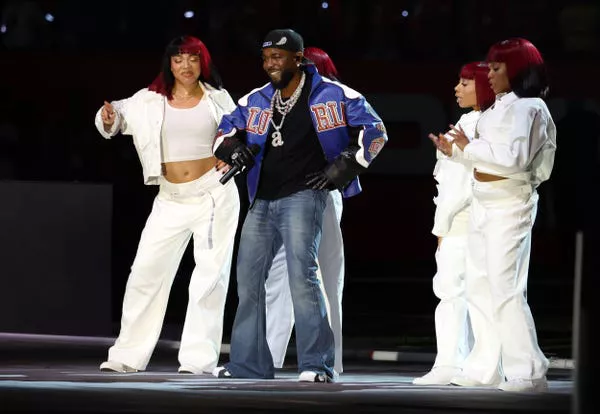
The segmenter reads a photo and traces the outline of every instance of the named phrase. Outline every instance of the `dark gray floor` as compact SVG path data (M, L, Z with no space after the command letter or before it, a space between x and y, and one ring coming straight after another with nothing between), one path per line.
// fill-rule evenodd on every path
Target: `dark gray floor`
M297 382L293 364L280 371L275 380L219 380L210 376L177 374L176 351L172 343L162 342L154 356L147 372L132 374L108 374L97 371L113 338L52 337L31 335L0 335L0 412L105 413L253 413L293 412L314 413L320 412L395 413L569 413L573 391L572 370L552 368L549 373L550 386L547 393L508 393L492 389L451 387L425 387L412 385L411 381L430 367L426 357L418 358L418 353L408 353L400 361L380 362L354 358L346 361L346 371L335 384L302 384Z

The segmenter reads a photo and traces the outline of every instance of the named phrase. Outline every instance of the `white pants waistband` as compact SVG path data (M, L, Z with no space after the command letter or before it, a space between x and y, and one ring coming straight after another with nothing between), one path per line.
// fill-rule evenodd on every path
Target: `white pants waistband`
M219 182L220 177L223 175L214 169L211 169L197 179L183 183L173 183L166 180L163 176L159 177L160 192L158 193L165 199L185 203L187 199L193 203L195 198L203 196L217 190L224 185Z
M159 179L160 188L158 196L161 200L170 201L183 204L198 204L204 201L205 197L210 198L211 206L211 212L208 237L208 248L212 250L213 244L213 230L216 204L213 193L217 192L227 185L232 185L233 180L223 185L218 181L222 174L215 169L211 169L197 179L183 183L174 183L167 181L162 175Z
M481 200L494 200L507 198L511 198L517 196L526 196L531 194L534 192L534 188L532 184L521 180L506 179L503 180L484 182L473 180L473 196Z

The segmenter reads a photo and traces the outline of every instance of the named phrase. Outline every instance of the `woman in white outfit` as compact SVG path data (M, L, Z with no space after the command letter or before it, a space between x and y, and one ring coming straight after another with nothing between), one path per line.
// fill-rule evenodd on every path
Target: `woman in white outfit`
M478 123L474 140L470 141L460 128L452 128L453 146L440 139L441 150L448 154L471 161L474 167L473 197L469 229L467 283L468 306L475 343L463 367L463 373L452 380L453 384L467 386L494 386L507 391L527 391L542 390L547 387L546 374L549 363L538 345L535 326L526 295L531 245L532 228L535 220L538 200L537 187L549 178L553 167L556 144L556 129L549 111L543 100L548 90L544 61L535 46L525 39L515 38L493 44L487 55L490 85L496 94L496 102L481 117Z
M197 37L185 36L173 39L166 48L161 72L152 84L128 98L110 103L106 102L96 115L96 127L102 136L109 138L118 133L132 135L143 169L145 185L159 185L159 190L142 234L126 287L123 303L120 333L114 345L109 349L108 358L99 368L104 371L131 372L145 370L160 334L171 287L187 244L193 235L195 267L189 283L189 299L178 356L181 372L192 373L212 372L217 363L221 346L224 308L229 281L234 241L240 209L238 190L233 180L224 185L219 182L222 172L218 171L212 151L213 140L222 116L235 108L235 104L222 84L205 46Z
M460 374L463 362L470 350L469 337L470 331L465 294L465 278L467 257L467 233L472 191L472 162L463 159L453 160L446 157L438 150L437 155L438 160L434 169L434 175L437 182L438 195L434 200L436 208L432 233L438 238L438 245L435 255L437 271L433 279L433 291L440 301L435 310L435 324L437 348L437 354L432 370L425 375L414 379L413 383L419 385L448 385L453 377ZM458 84L454 88L459 107L473 109L461 116L456 125L462 128L468 138L473 139L477 122L480 116L494 101L494 94L487 79L488 67L485 62L471 62L461 68ZM429 137L435 142L440 138L430 133Z
M322 236L318 256L320 277L328 306L328 313L335 343L335 357L334 370L338 373L343 372L342 357L342 298L344 282L344 257L343 240L340 225L343 209L342 194L337 190L331 190L329 194L324 212ZM265 285L266 291L266 328L267 340L273 359L275 368L282 368L294 323L294 317L286 264L284 247L282 246L275 256ZM314 62L319 74L333 80L339 80L337 69L328 54L320 48L308 47L304 49L304 57Z

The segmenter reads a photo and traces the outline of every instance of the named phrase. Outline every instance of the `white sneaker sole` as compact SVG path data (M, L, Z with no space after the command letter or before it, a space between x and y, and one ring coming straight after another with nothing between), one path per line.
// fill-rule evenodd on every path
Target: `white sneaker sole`
M318 373L311 371L304 371L299 375L298 382L317 383L331 383L335 381L325 374Z
M105 372L128 373L134 373L139 372L138 370L121 363L114 361L105 361L99 367L100 371Z

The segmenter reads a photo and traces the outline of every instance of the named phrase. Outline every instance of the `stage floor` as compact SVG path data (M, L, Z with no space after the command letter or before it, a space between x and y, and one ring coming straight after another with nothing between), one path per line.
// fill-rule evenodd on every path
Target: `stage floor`
M549 390L543 393L510 393L492 389L448 386L430 387L411 385L412 379L428 370L431 365L415 358L410 361L381 362L353 359L345 361L345 370L338 382L331 384L310 384L297 382L297 373L292 365L279 371L275 380L253 380L217 379L207 375L177 374L176 350L172 343L161 342L146 372L130 374L112 374L99 372L98 365L104 360L107 348L115 338L56 337L37 335L0 334L0 412L103 413L283 413L293 412L312 413L322 412L335 413L497 413L570 413L573 390L572 370L552 368L549 372Z

